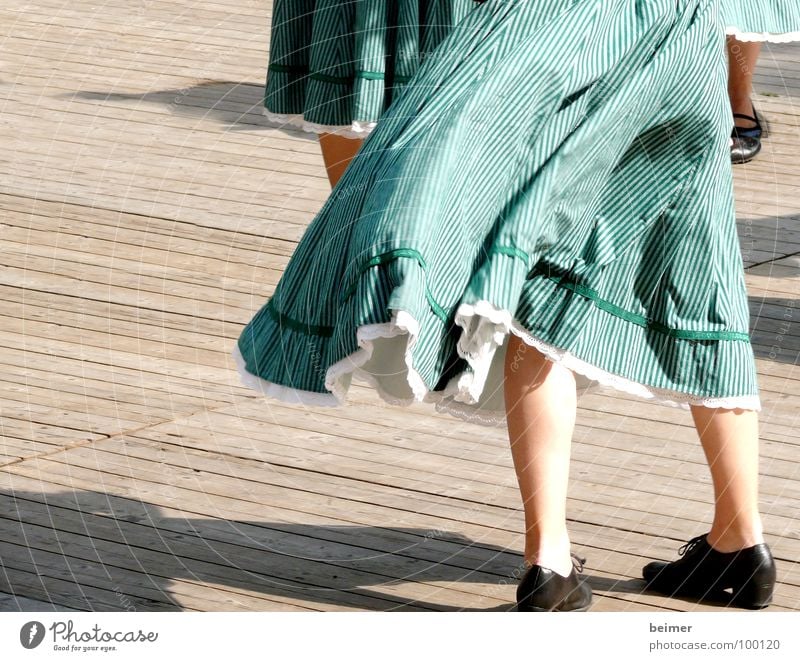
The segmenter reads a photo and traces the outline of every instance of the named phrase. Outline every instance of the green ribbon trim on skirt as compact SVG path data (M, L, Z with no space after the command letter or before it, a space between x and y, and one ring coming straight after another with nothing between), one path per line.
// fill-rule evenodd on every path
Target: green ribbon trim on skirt
M270 299L267 304L266 309L275 322L292 330L302 334L323 337L327 338L332 337L335 327L313 325L298 321L286 315L275 308L273 302L274 299Z
M525 262L527 267L531 257L525 252L517 248L509 246L494 246L489 254L500 254L518 258Z
M574 283L564 282L558 277L549 277L549 279L561 287L574 292L591 301L600 309L623 320L676 339L691 340L697 341L708 340L750 341L750 335L743 333L720 331L690 331L671 328L661 323L623 309L601 298L596 291L588 287Z
M625 321L647 329L677 339L693 341L750 341L749 335L744 333L721 331L693 331L676 329L627 310L601 298L597 291L585 286L565 281L563 277L544 275L558 286L573 292L593 302L596 307ZM399 258L407 258L415 260L423 270L427 272L427 265L422 255L416 250L408 248L400 248L378 255L368 260L360 266L354 280L344 291L340 299L343 304L355 293L359 279L368 269L388 263ZM308 335L332 337L335 327L311 325L294 319L275 309L271 298L267 305L267 310L275 321L295 331ZM525 252L510 246L495 246L489 254L501 254L521 259L527 263L530 257ZM426 298L434 313L445 323L449 323L449 317L445 309L437 303L426 283L425 290Z
M417 250L405 248L390 251L374 257L362 264L358 271L354 280L351 284L343 293L341 297L342 302L347 301L354 293L356 289L358 281L362 274L372 267L382 265L400 258L407 258L415 260L419 265L423 271L427 271L427 265L422 255ZM444 323L448 323L449 317L444 308L437 303L426 283L425 290L426 298L433 311Z
M355 79L376 80L385 80L385 74L381 72L367 71L359 71L351 76L334 76L318 72L310 73L308 67L304 66L297 66L274 64L270 64L268 68L272 72L307 75L310 79L328 83L345 85L352 84ZM411 76L394 75L394 82L402 84L407 83L411 78Z

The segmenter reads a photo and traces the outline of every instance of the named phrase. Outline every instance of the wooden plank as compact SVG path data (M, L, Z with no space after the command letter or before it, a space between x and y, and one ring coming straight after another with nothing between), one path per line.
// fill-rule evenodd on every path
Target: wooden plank
M281 599L272 599L247 586L247 580L257 585L259 577L249 572L234 584L219 588L215 581L225 580L216 574L211 563L193 562L164 553L160 555L122 544L112 545L121 551L116 556L103 540L27 524L19 525L0 519L0 529L25 535L25 546L17 545L0 540L0 549L5 567L16 571L20 581L26 582L25 572L39 577L44 582L53 579L105 592L105 610L211 610L218 611L241 610L316 610L309 601L295 596L297 592L287 588ZM57 550L49 552L47 539L55 533L58 540Z
M109 160L108 156L99 158L85 157L76 162L74 150L65 151L62 155L49 148L42 157L40 148L36 149L37 141L42 146L51 144L51 140L46 139L38 141L33 138L27 143L31 153L25 155L25 149L14 143L14 157L7 160L5 156L0 161L6 168L13 164L19 168L16 173L37 176L44 168L49 172L48 180L68 184L73 183L75 175L86 175L96 170L103 170L102 184L122 184L135 190L150 191L165 200L177 200L183 197L186 204L209 202L218 198L214 197L215 185L221 180L227 180L224 194L228 203L237 206L237 199L250 197L253 192L251 183L259 174L263 177L266 173L257 171L248 172L242 163L235 167L202 163L193 163L181 170L180 160L173 155L165 164L170 168L156 173L142 173L138 163L129 161ZM315 187L299 188L295 185L273 182L270 188L261 192L259 200L265 211L270 208L297 212L286 221L296 218L302 223L303 214L313 214L319 209L329 193L329 189L320 183L316 193L312 195ZM175 193L165 190L167 180ZM20 156L29 156L20 163Z
M116 382L114 374L109 375L110 379L102 380L89 378L84 373L77 377L71 373L61 373L55 370L37 369L27 366L23 368L10 365L5 365L0 368L0 382L12 384L18 388L24 388L27 394L32 395L34 388L77 395L87 398L112 402L124 402L148 411L154 411L171 419L179 415L190 414L210 406L222 406L231 402L222 400L212 401L205 397L199 398L196 390L193 395L181 395L170 391L167 384L163 384L161 389L151 388L150 383L131 386ZM0 386L1 391L10 386Z
M436 603L426 604L424 600L450 597L455 604L467 594L475 607L493 607L503 602L482 596L481 590L470 583L456 583L453 587L437 586L435 597L410 571L419 572L419 563L410 563L399 554L374 559L369 557L359 560L356 548L330 541L310 557L311 548L302 535L275 532L260 544L256 539L253 547L241 545L245 538L233 543L215 540L211 532L216 527L231 528L230 522L193 520L194 536L176 535L150 525L128 524L120 520L88 517L82 512L71 514L63 509L53 512L50 504L45 511L23 507L18 516L26 517L24 523L13 518L0 518L5 538L24 538L27 544L16 551L6 548L3 557L18 558L23 548L46 549L52 545L51 513L58 522L58 547L67 558L75 558L79 568L92 575L89 563L96 557L101 566L127 576L131 582L125 593L136 583L138 571L142 571L156 584L169 580L169 594L180 594L176 587L182 577L203 584L225 586L224 592L254 595L259 588L280 597L279 602L316 588L335 593L335 601L364 608L401 609L411 600L417 609L428 610ZM382 598L366 586L387 583L396 575L409 577L402 586L381 585ZM440 572L441 566L426 562L427 571ZM480 583L482 572L471 571L471 579ZM264 538L263 532L251 527L250 532ZM58 559L50 557L43 565L51 564ZM24 532L16 532L20 525Z
M139 305L155 310L170 309L188 316L193 314L208 319L219 319L220 303L207 299L196 299L186 296L168 294L165 281L152 278L142 284L142 288L137 288L136 276L106 274L106 279L113 279L118 286L110 289L108 283L96 282L81 279L78 269L73 268L72 275L58 274L46 271L38 271L28 267L25 260L16 260L17 266L2 269L0 284L22 288L32 288L38 291L72 295L79 291L87 298L101 301L105 290L107 301L110 295L113 302L134 306ZM245 317L251 310L260 306L269 296L273 288L270 284L259 288L259 297L231 294L230 312ZM195 291L199 292L203 289L195 287ZM103 275L98 272L98 278Z
M0 612L70 612L74 610L48 601L38 600L12 594L0 593Z
M617 392L597 389L582 395L579 400L578 425L599 429L599 438L606 439L618 430L658 440L664 443L684 442L697 448L697 441L690 415L685 411L646 402L632 396ZM505 438L504 430L479 429L481 433L476 433L476 427L470 424L432 413L430 406L420 404L405 408L392 407L383 403L370 389L358 387L351 390L349 401L353 404L361 404L380 409L379 416L372 410L358 406L350 406L342 408L312 409L314 415L341 415L359 420L367 420L391 429L414 429L439 434L443 433L442 421L447 420L447 434L458 434L466 441L494 435L498 438ZM797 443L796 426L791 424L785 426L763 415L761 427L762 437L771 441ZM282 405L265 399L256 399L251 408L243 410L259 411L259 406L266 410Z
M339 456L371 462L376 467L363 467L364 471L393 476L395 470L408 468L416 472L420 480L430 479L436 485L444 476L462 480L465 486L474 481L496 487L497 475L492 466L505 471L512 468L505 438L496 443L471 444L462 437L445 433L420 433L413 429L393 430L380 425L327 414L298 416L296 409L274 406L259 415L250 404L187 418L136 433L136 437L156 439L168 431L174 440L160 439L165 442L202 448L209 429L228 429L224 438L215 437L215 452L273 462L263 453L275 446L275 459L320 455L320 461ZM593 441L593 427L585 427L576 436L573 451L575 479L590 475L592 482L631 484L634 479L666 478L662 481L636 486L645 492L662 493L664 486L690 500L706 504L710 491L709 474L698 442L679 444L674 449L659 440L618 431L602 444ZM770 498L763 504L788 505L800 497L800 489L797 485L796 450L779 459L764 452L762 493ZM419 470L420 465L426 465L429 477Z
M51 603L73 610L84 611L104 611L127 610L131 604L134 610L149 612L174 611L179 609L174 606L166 605L162 602L142 599L120 593L95 588L90 584L76 584L74 580L64 579L45 569L40 574L37 565L31 564L26 572L11 565L0 564L0 590Z
M5 316L29 317L43 321L56 321L80 318L92 328L100 328L102 323L107 328L120 328L120 322L128 327L137 327L141 333L158 333L185 332L195 339L214 337L235 342L242 329L241 324L228 323L223 319L212 319L189 315L168 309L155 309L79 296L0 285L0 295L2 299L0 310Z
M160 402L136 401L122 397L107 391L100 396L92 396L92 393L53 388L48 384L37 386L29 382L25 384L0 380L0 399L5 403L24 403L34 400L41 406L98 414L138 422L137 426L152 425L196 412L202 405L197 401L190 405L182 405L171 402L164 396Z
M0 208L5 212L18 212L28 219L26 227L36 226L40 223L46 223L55 230L68 232L70 227L78 235L103 236L97 232L105 232L105 237L118 230L143 231L146 237L153 237L179 242L199 243L207 245L212 252L235 249L239 249L288 257L294 252L296 242L270 238L261 231L249 235L240 228L204 227L188 221L181 221L153 216L145 216L125 213L120 211L14 195L0 193ZM14 216L3 213L2 223L11 223ZM96 224L108 229L95 229Z
M3 337L18 335L24 339L13 343L9 342L10 346L20 346L36 350L39 343L51 339L78 344L91 351L97 350L97 354L124 352L134 353L139 352L143 355L161 358L165 360L195 364L204 367L227 367L235 344L226 338L205 338L198 347L197 343L183 344L179 341L182 334L174 331L159 338L136 337L134 333L128 334L121 333L117 334L114 326L101 330L95 330L87 323L83 328L59 323L41 322L30 318L3 316Z
M223 366L224 361L219 361L219 367L178 360L110 348L101 351L101 346L85 347L67 340L58 340L47 337L40 337L22 340L17 334L0 331L0 346L25 351L32 362L37 356L44 360L52 352L60 356L100 364L112 364L142 372L150 372L170 377L173 373L182 378L192 380L214 380L218 387L238 386L238 375L230 368L230 364Z
M370 498L380 498L376 502L411 511L428 511L432 507L446 508L454 520L463 521L465 516L488 525L499 513L519 510L518 497L508 485L505 490L499 483L490 497L467 488L447 487L434 491L413 483L398 484L393 480L361 475L346 462L336 462L328 456L328 469L324 473L314 467L272 462L265 473L260 462L227 456L219 457L181 445L178 451L138 438L125 438L96 443L88 454L93 465L102 457L105 472L128 476L135 465L137 480L157 482L168 465L174 482L194 487L206 470L211 471L203 480L202 494L216 493L232 481L232 471L250 489L261 489L265 482L277 487L292 483L296 489L310 479L311 490L327 493L338 488L337 496L362 502ZM710 525L711 507L695 508L688 514L682 500L661 496L661 506L647 510L593 493L591 488L575 485L570 502L578 520L629 530L635 529L655 535L659 534L688 539L696 533L698 519L706 526ZM64 464L73 476L82 472L83 451L79 448L63 454L29 460L50 471L62 470L56 464ZM794 518L765 513L765 528L775 535L784 535ZM774 545L778 557L792 557L795 541L780 537ZM26 467L16 464L9 469L15 472L23 471ZM505 485L512 484L513 476L509 474ZM225 468L220 471L220 460Z
M46 246L56 248L73 250L88 258L131 255L144 265L150 264L227 276L233 271L238 279L253 282L256 275L263 277L273 271L282 272L288 262L287 258L262 250L251 242L247 249L238 248L234 246L209 245L199 237L190 240L156 234L150 229L126 229L117 225L110 227L95 225L90 228L91 236L87 236L87 222L85 218L78 223L70 223L61 217L49 223L43 223L43 217L37 216L36 226L32 226L30 215L6 210L2 221L3 239L13 245L36 247Z
M230 310L234 323L251 314L252 308L263 303L263 291L272 290L277 283L279 277L277 273L265 278L256 285L239 281L227 289L220 289L221 284L224 288L226 278L195 274L175 268L163 268L160 276L156 267L143 268L141 273L126 269L124 263L118 268L93 265L75 260L58 259L59 268L53 268L54 260L10 249L3 252L6 266L4 281L9 284L17 278L24 278L29 275L32 284L41 281L84 282L89 292L103 286L119 288L154 298L160 295L166 301L175 302L177 309L188 315L198 300L208 300L207 306L221 305ZM164 295L167 290L173 291L180 290L182 295ZM0 243L0 247L9 248L8 244ZM181 277L172 277L181 272Z
M85 10L71 14L63 11L63 5L59 5L59 10L56 18L48 13L40 14L38 20L35 13L26 13L26 23L40 30L51 28L80 35L93 32L102 34L109 39L115 39L121 35L126 35L146 39L153 37L152 26L126 22L122 20L115 22L107 16L90 15L92 23L88 24ZM165 21L158 21L157 25L158 31L156 36L160 39L168 38L172 44L194 44L198 43L222 46L230 46L232 40L243 39L242 30L236 29L215 28L213 32L202 26L184 21L177 27Z
M303 437L282 428L286 443L278 445L277 451L269 452L274 442L261 441L252 454L274 470L278 467L336 476L388 487L394 485L427 496L436 494L457 501L464 501L468 508L485 501L510 509L518 507L518 494L512 472L508 469L483 473L484 481L472 479L468 463L454 458L446 463L428 455L421 459L412 455L407 470L391 460L359 461L348 449L351 443L341 437L332 440L342 447L341 454L334 454L324 442L325 452L313 452L318 435L314 435L305 452L291 452L290 443L303 448ZM701 484L693 488L669 477L658 486L653 485L654 477L640 470L634 483L635 489L617 487L619 480L625 481L625 471L619 468L605 473L594 463L574 460L573 473L581 480L573 480L570 494L576 508L600 509L612 513L615 519L639 523L642 513L671 512L665 516L667 525L679 526L681 520L692 522L710 515L710 488L706 482L705 495ZM174 443L180 457L192 443L188 434L177 434L174 426L167 426L172 437L166 438L154 430L140 432L126 440L126 459L134 452L139 453L134 443L145 438L156 441L170 457L168 446ZM770 519L770 532L781 532L791 525L796 507L789 496L772 498L764 494L764 512ZM248 459L241 450L237 455L225 453L233 460ZM419 476L423 466L432 474L427 480Z
M254 94L258 87L252 83L175 78L168 81L180 86L181 90L166 90L164 94L156 92L152 103L147 103L147 94L156 82L150 78L141 80L145 92L132 91L132 86L116 87L117 91L87 92L82 95L75 86L50 79L44 80L21 71L18 75L19 92L8 114L8 123L30 125L32 118L43 121L51 120L60 114L78 123L89 123L99 131L109 131L123 124L131 136L127 140L156 150L166 157L159 161L169 165L174 154L197 162L202 154L213 151L241 157L232 163L245 170L262 164L269 168L268 158L274 161L272 167L293 160L296 166L304 169L285 171L314 176L307 191L297 189L304 196L324 189L324 168L315 138L308 134L277 128L265 119L258 108L251 108L250 114L214 108L215 99L229 94L231 89L241 85L244 94ZM64 126L64 146L53 145L57 154L64 153L71 142L97 146L97 139L104 137L103 133L87 137L73 124ZM220 144L208 145L208 137L220 134L221 125L241 125L241 130L221 136ZM195 89L207 91L206 98L193 101L184 95L176 105L175 93L186 94ZM254 144L254 137L267 132L271 138L268 145ZM49 135L34 124L32 137L47 140ZM776 151L791 169L789 154L778 146ZM62 98L41 98L43 89ZM139 162L141 156L133 154L132 162ZM167 144L154 144L163 136ZM167 145L174 147L171 152L162 150ZM45 153L39 155L40 160L47 157Z
M277 181L291 187L299 195L309 195L302 187L306 181L310 191L325 191L324 168L316 141L308 135L273 127L260 115L249 115L243 118L229 111L221 117L222 121L245 124L235 136L219 136L219 122L197 118L188 132L185 118L174 119L169 106L166 113L156 105L131 108L130 104L97 114L105 105L75 97L75 89L63 88L62 92L69 95L76 109L66 111L61 103L48 110L37 104L36 92L27 92L21 87L21 97L9 111L8 124L28 127L34 140L48 141L58 155L70 148L90 148L113 159L116 155L101 148L115 134L119 135L120 127L126 129L126 143L145 152L156 162L168 167L176 155L192 167L197 168L207 161L209 152L213 152L215 162L246 173L260 170L267 174L277 171L290 175L302 175L303 181L279 176ZM63 136L54 145L51 136L36 123L31 124L31 117L47 112L47 117L35 117L43 121L52 118L59 111L78 122L91 122L93 130L90 135L71 124L65 125ZM784 153L782 147L776 147L777 153L790 169L789 152ZM145 163L142 153L125 154L134 163ZM269 145L263 146L256 139L265 133L269 135ZM232 84L218 83L226 86L218 92L225 95ZM193 109L178 106L174 109L187 113ZM290 214L284 209L286 218L301 217ZM208 144L210 137L217 137L212 146ZM193 112L200 115L200 106L196 106ZM25 143L17 143L20 149L25 149ZM218 116L212 111L211 118ZM206 114L212 109L205 108Z
M0 361L0 368L12 373L34 378L39 374L52 374L55 380L65 379L113 389L132 387L136 390L161 396L177 396L182 398L184 402L194 399L203 401L205 405L215 407L230 403L237 397L236 393L242 398L252 398L254 392L243 388L226 388L223 384L193 380L189 378L180 378L167 372L159 373L150 373L134 368L125 368L119 365L107 365L51 355L49 362L32 364L31 359L37 359L28 352L4 347Z
M77 480L76 486L80 488L82 486L83 480L80 470L71 469L68 474L65 478L65 480ZM348 515L352 515L354 511L358 508L359 504L357 503L351 503L346 510L342 510L341 507L337 507L336 504L330 505L330 503L327 507L329 510L332 506L334 512L341 512L346 511ZM181 504L178 508L184 511L190 511L196 508L200 501L197 497L190 496L188 501L190 504L188 509ZM154 485L154 491L144 490L149 501L152 502L152 497L158 492L163 491L159 485ZM183 491L183 487L174 487L166 492L170 496L168 497L174 498L176 494L178 494ZM266 514L260 509L266 506L260 504L253 510L256 517L262 517ZM136 481L137 486L142 486L141 475L141 471L137 470L136 472L137 476ZM215 511L219 511L219 504L215 505L211 503L217 502L217 498L212 498L212 501L209 503L211 507L214 507ZM113 486L114 482L112 477L110 482L104 479L105 483L113 490L117 490ZM371 501L365 501L364 506L368 509L375 509L377 506L367 504ZM237 508L246 506L246 503L237 501L235 505ZM292 499L291 493L285 493L285 500L291 501ZM660 599L659 597L654 597L651 595L642 595L642 598L645 599L651 598ZM392 525L397 525L398 521L396 515L390 519L388 519L396 522ZM315 516L319 514L320 510L315 507L312 511L315 515ZM481 533L484 538L490 531L485 530ZM432 511L436 512L435 516L439 516L440 509L436 509ZM355 531L360 537L365 533ZM283 500L273 500L270 502L283 502ZM380 518L380 520L386 520L385 515ZM637 548L641 551L643 547L641 545ZM402 512L397 513L403 516L410 516L408 515L403 515ZM208 492L206 492L206 498L209 498ZM231 511L230 509L225 507L226 511ZM413 514L414 518L416 518L418 514ZM317 526L314 526L314 530L317 531ZM326 507L323 503L323 511ZM267 503L271 501L268 500L263 502ZM242 494L241 489L239 489L239 493ZM138 491L140 492L143 490L139 489ZM271 526L274 524L267 524ZM629 562L622 564L629 564ZM326 501L321 501L324 503ZM659 540L654 540L657 542ZM232 516L233 512L231 512ZM638 561L637 564L638 567Z
M325 526L317 525L304 527L294 524L284 529L295 531L303 531L302 535L323 536L336 535L340 537L349 535L350 540L357 539L361 542L368 542L372 547L375 543L375 532L394 533L395 531L382 528L351 528L347 526ZM402 548L398 549L395 541L390 542L395 547L389 546L390 552L403 554L408 553L416 554L423 550L433 554L431 560L435 559L434 565L438 571L443 563L452 563L457 556L449 551L442 555L432 550L432 545L441 543L445 537L442 531L436 531L434 535L427 534L413 545L404 539ZM514 574L508 574L509 569L507 564L505 573L501 573L501 582L494 585L488 584L484 586L489 595L502 591L509 595L509 585L513 586L515 579ZM221 531L231 531L230 526L219 526L209 529L205 528L195 520L188 521L195 535L201 529L203 539L212 538ZM649 603L665 601L661 597L647 594L635 594L631 587L621 590L629 599L633 598L640 599L645 606ZM610 583L618 583L622 577L604 572L593 572L593 578L601 580L605 579L606 585ZM494 564L497 558L497 552L489 550L483 550L483 560L479 566L485 567L487 562ZM165 518L159 509L158 525L176 525L171 518ZM118 502L122 500L124 505L124 499L120 499L112 496L114 504L114 513L118 517L123 515L119 508ZM186 525L180 523L187 517L179 512L178 525ZM474 554L478 554L478 547L472 545L467 548L472 550ZM85 501L91 495L82 493L79 497ZM474 570L469 572L470 580L474 579L475 575ZM48 497L48 502L54 502L53 497ZM275 527L276 523L267 523L271 527ZM241 524L237 523L234 531L239 528ZM375 551L370 551L368 555L375 555ZM55 502L62 504L62 500L56 499ZM384 555L379 554L375 557L379 559ZM145 515L148 520L153 516ZM314 519L319 517L315 512Z

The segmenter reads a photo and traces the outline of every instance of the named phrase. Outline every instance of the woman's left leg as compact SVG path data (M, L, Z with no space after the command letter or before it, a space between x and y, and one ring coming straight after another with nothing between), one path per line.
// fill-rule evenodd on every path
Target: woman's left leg
M727 43L729 76L728 89L733 114L753 115L752 95L753 87L753 76L761 50L761 42L741 42L729 36ZM736 125L748 128L747 123L739 119Z
M731 158L734 163L747 163L758 155L761 150L761 140L763 136L763 128L752 100L753 86L752 81L761 48L760 42L741 42L730 37L727 42L729 75L728 86L729 97L734 121L733 143L731 147Z
M708 539L710 546L723 553L736 551L763 543L762 527L758 504L758 457L759 453L758 418L756 411L712 409L705 407L692 407L693 417L712 477L714 493L715 515Z
M694 538L682 548L682 558L671 563L653 562L644 567L643 574L649 587L665 594L725 600L741 607L754 609L763 608L771 602L776 578L775 564L768 546L764 542L758 504L758 420L755 411L714 409L703 407L692 407L693 417L711 473L714 492L714 519L709 533Z

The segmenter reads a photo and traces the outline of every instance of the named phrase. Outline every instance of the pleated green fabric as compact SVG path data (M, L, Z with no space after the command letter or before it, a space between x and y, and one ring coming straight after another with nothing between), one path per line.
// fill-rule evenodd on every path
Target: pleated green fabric
M279 121L289 122L309 129L336 129L368 131L416 72L420 65L450 31L477 3L472 0L274 0L270 54L265 96L265 109Z
M435 401L442 409L479 422L503 422L503 363L509 334L514 333L555 360L602 383L658 401L749 408L759 407L743 271L735 226L728 138L730 131L723 32L715 0L488 0L467 17L424 65L383 118L303 238L270 300L243 330L236 352L247 381L273 397L316 404L343 402L353 373L366 379L390 402Z
M800 41L800 0L720 0L721 6L721 14L728 33L746 40L773 41Z

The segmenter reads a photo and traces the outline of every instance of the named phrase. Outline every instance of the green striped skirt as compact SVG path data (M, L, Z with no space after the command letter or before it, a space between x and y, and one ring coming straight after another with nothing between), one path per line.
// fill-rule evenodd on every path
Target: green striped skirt
M380 115L405 86L425 59L451 30L477 4L472 0L274 0L269 63L265 93L265 115L278 126L292 126L319 133L332 132L354 138L362 138L371 131Z
M246 382L273 398L316 405L343 403L353 376L363 378L391 403L435 402L440 409L477 422L503 423L503 364L511 333L571 370L629 393L670 404L759 409L743 269L735 226L729 144L730 125L723 32L716 0L490 0L476 8L424 64L400 99L389 108L302 239L272 296L241 333L235 353Z
M741 41L762 41L779 42L800 41L800 0L720 0L722 17L728 34L734 36Z

